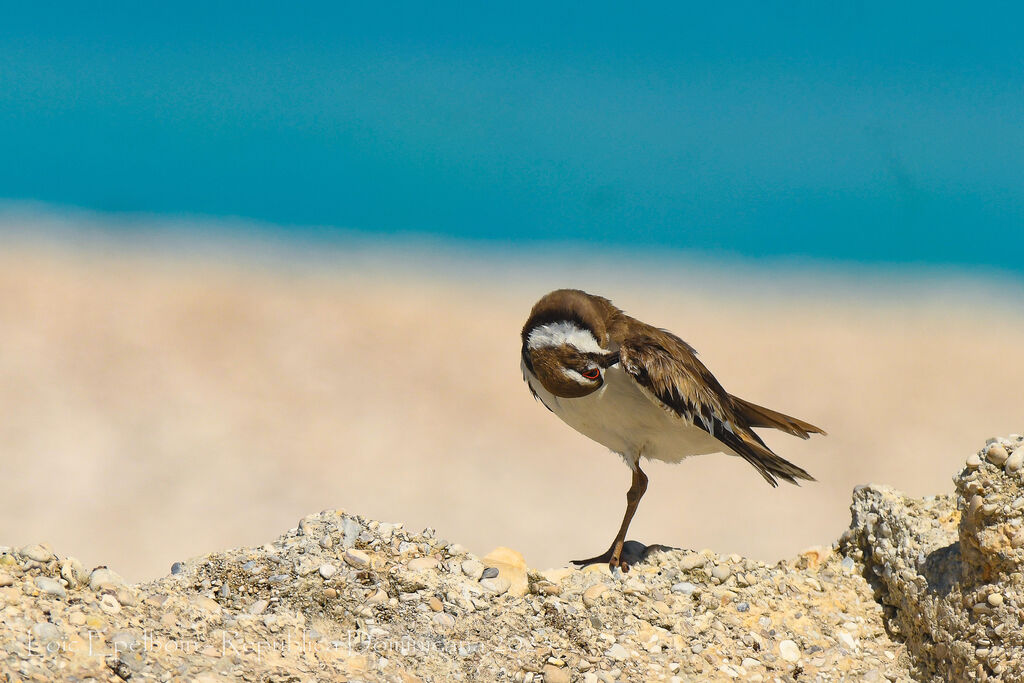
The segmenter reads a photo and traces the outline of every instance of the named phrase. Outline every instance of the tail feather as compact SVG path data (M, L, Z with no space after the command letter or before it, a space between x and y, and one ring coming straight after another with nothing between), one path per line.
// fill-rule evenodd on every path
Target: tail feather
M747 430L734 432L724 432L715 436L730 448L732 452L741 457L754 467L767 482L774 487L778 486L777 478L792 484L798 485L798 480L816 481L814 477L802 468L776 455L754 432Z
M746 420L750 427L762 427L773 428L804 439L809 438L812 433L825 435L827 433L822 429L804 421L761 406L733 396L733 402L738 411Z
M814 477L802 468L778 456L759 440L755 441L742 434L741 438L745 448L739 451L740 456L757 469L760 474L773 486L777 486L776 478L798 486L798 480L817 481Z

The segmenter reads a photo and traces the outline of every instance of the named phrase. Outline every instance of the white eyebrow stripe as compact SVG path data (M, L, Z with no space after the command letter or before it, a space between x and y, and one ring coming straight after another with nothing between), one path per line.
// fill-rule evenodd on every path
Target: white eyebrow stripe
M528 334L527 346L531 349L550 347L556 347L568 344L585 353L604 353L593 334L589 331L581 328L568 321L552 322L537 327Z
M594 381L585 379L578 371L563 367L562 366L561 370L564 375L577 383L582 385Z

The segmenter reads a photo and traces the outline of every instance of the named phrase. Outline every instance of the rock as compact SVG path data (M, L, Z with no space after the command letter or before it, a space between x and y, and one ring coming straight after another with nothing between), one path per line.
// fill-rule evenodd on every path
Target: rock
M856 642L852 635L845 631L840 631L837 636L839 643L852 652L856 647Z
M100 607L103 612L109 615L118 614L121 610L121 605L113 595L109 594L104 594L100 600Z
M62 599L66 598L66 591L63 585L57 580L49 577L41 576L36 576L34 580L35 585L42 593Z
M474 580L479 580L482 576L485 569L484 565L479 560L471 559L461 563L461 569L466 576Z
M345 516L341 523L341 531L342 533L341 546L346 549L351 548L362 531L362 526L356 520L351 517Z
M269 601L265 599L260 599L251 604L246 611L249 615L257 616L264 613L269 605Z
M371 560L368 554L360 550L350 548L344 552L344 560L350 565L357 569L364 569L370 566Z
M1008 473L1014 473L1020 471L1024 466L1024 447L1018 446L1008 458L1004 465L1005 471Z
M481 579L479 583L483 587L488 591L497 595L501 595L509 591L511 584L507 578L500 576L492 578Z
M711 572L712 577L723 583L731 576L732 570L728 565L718 565Z
M981 458L976 454L971 454L966 460L966 466L971 469L976 469L981 466L982 462Z
M88 583L89 577L80 561L72 557L62 560L60 574L67 581L69 586L74 588Z
M604 655L616 661L622 662L629 658L629 652L620 643L614 643L609 649L605 651Z
M36 622L31 629L31 634L34 640L41 644L45 644L54 641L62 640L62 634L59 628L54 624L47 622Z
M679 568L685 571L691 571L698 568L704 567L707 563L707 557L697 553L692 553L679 560L677 564Z
M987 459L992 463L998 466L1002 466L1006 461L1008 457L1008 453L1003 445L999 443L994 443L989 445L985 453Z
M797 644L791 640L787 639L779 642L779 651L781 658L790 663L795 663L800 660L801 654Z
M593 607L601 596L609 589L605 584L599 583L591 586L583 593L583 602L588 607Z
M23 557L30 560L41 563L46 563L53 559L53 555L50 551L38 544L34 544L24 546L17 552Z
M438 612L433 615L432 620L436 625L446 628L450 628L455 626L456 620L453 616L443 612Z
M853 496L852 523L834 549L824 545L773 565L737 556L632 544L646 556L628 572L611 574L605 564L584 569L528 570L520 554L504 549L481 560L427 530L422 533L332 510L304 517L299 527L262 546L229 549L179 563L179 572L135 587L103 567L87 575L67 559L40 563L0 545L0 609L5 629L24 636L0 640L0 660L9 663L19 680L105 680L111 676L145 680L306 680L472 680L471 672L500 672L509 681L719 680L1001 680L1024 683L1024 640L1020 635L1020 610L1024 604L1024 480L1011 466L1021 443L994 439L977 453L978 466L962 468L956 477L956 495L914 499L882 486L858 487ZM100 634L104 648L122 650L104 658L88 657L88 633ZM68 644L57 656L35 656L43 647L37 635ZM1001 468L988 458L993 443L1002 445L1009 455ZM511 588L517 575L532 592L519 596ZM316 643L315 674L311 674L310 646ZM190 651L165 646L194 642ZM49 593L63 587L65 600Z
M428 556L426 557L416 558L410 561L407 566L410 571L429 571L437 568L440 562L434 557Z
M481 561L489 568L498 569L499 577L509 581L508 593L517 597L525 596L529 591L525 560L522 554L507 547L497 547L484 557Z
M106 567L98 567L92 571L89 577L89 588L94 591L108 590L114 590L125 584L124 580L120 575Z
M569 672L562 668L549 664L544 666L543 671L544 679L544 683L571 683L572 678Z
M1024 681L1024 643L1009 634L1019 633L1020 622L1015 610L1005 610L1005 603L1020 604L1024 595L1024 539L1018 539L1024 520L1017 502L1023 495L1021 476L1011 476L1001 466L1008 462L1003 444L993 439L984 451L985 459L977 468L963 470L955 478L957 497L932 496L922 500L911 499L886 486L860 487L854 492L853 519L850 532L841 543L849 553L863 557L873 586L888 609L892 630L901 632L914 665L915 679L962 680L976 677L980 666L994 672L1003 680Z

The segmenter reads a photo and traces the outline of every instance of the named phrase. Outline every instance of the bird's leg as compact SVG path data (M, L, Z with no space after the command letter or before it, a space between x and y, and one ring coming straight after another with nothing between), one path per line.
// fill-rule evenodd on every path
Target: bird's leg
M631 486L626 495L627 504L623 520L619 530L609 549L601 555L584 560L573 560L572 563L580 566L608 562L610 570L619 566L623 572L628 572L629 565L621 560L622 549L629 526L641 499L647 489L648 478L640 468L638 460L632 475L632 481Z

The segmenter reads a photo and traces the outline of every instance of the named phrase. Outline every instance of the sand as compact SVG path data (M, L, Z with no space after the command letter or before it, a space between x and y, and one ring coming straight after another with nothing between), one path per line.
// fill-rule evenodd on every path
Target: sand
M518 549L533 567L558 566L605 549L621 518L630 473L618 457L569 429L530 396L519 373L519 329L536 297L558 286L580 286L609 297L633 315L672 330L691 343L728 391L821 425L830 435L805 442L782 434L764 433L771 447L816 475L819 482L771 489L745 462L720 455L700 456L677 465L649 464L650 487L631 528L630 539L773 561L835 538L849 523L850 490L859 483L882 482L918 496L951 489L949 477L986 436L1024 431L1024 319L1019 282L942 274L762 267L750 264L663 257L620 267L613 254L560 245L544 251L356 242L328 249L286 247L275 243L95 239L50 232L42 239L18 223L20 234L5 233L0 267L0 545L48 541L90 565L103 561L132 581L163 576L174 561L226 547L262 542L311 512L337 508L414 527L430 526L481 555L499 544Z

